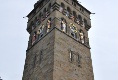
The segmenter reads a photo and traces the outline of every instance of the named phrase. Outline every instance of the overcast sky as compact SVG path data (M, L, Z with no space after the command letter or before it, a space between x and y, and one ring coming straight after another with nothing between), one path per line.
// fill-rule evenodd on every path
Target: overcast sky
M92 28L89 31L90 44L91 48L91 53L92 57L94 74L95 80L118 80L118 18L118 0L80 0L81 4L87 8L89 10L94 13L96 13L95 15L91 15ZM1 26L0 36L0 76L1 76L3 80L21 80L22 78L25 60L26 56L26 52L28 39L29 34L26 32L27 22L27 18L25 19L22 18L27 15L33 8L33 4L38 0L0 0L0 22Z

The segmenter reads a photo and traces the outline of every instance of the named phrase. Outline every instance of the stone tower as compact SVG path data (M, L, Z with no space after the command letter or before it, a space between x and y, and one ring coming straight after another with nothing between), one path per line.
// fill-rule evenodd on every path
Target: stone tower
M34 5L34 9L27 15L28 19L27 30L30 34L29 38L28 47L26 53L26 57L24 69L23 76L22 80L94 80L92 64L88 35L88 31L91 27L90 14L92 13L84 7L76 0L39 0Z

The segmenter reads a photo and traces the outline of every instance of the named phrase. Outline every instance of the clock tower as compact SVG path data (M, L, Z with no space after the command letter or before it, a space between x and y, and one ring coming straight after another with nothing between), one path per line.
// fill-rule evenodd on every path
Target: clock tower
M90 14L92 13L84 7L76 0L38 0L34 5L34 9L27 15L28 19L27 30L29 34L30 34L28 43L28 47L26 51L26 57L23 75L22 80L94 80L93 70L92 65L91 55L89 41L88 32L91 27Z

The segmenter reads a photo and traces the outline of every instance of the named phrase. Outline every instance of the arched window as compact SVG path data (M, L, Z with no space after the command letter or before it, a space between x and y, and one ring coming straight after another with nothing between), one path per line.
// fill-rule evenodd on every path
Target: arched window
M39 24L39 18L36 17L35 20L35 25L38 26Z
M74 22L77 17L76 13L77 12L73 11L74 20Z
M82 19L81 15L78 15L78 18L77 18L79 22L79 24L82 24Z
M42 13L39 13L38 19L39 17L39 22L41 22L41 19Z
M43 11L44 20L46 17L46 7Z
M51 19L50 17L47 21L47 32L49 32L51 28Z
M34 30L35 26L33 20L31 23L31 29Z
M86 28L87 25L87 21L88 20L84 19L84 24Z
M50 2L47 9L49 13L49 14L53 11L52 6L52 4Z
M61 23L60 21L61 26L61 30L64 32L66 32L67 23L65 19L63 18L61 18Z
M70 28L70 33L72 37L77 38L77 27L72 23L69 24Z
M68 6L67 9L66 16L69 17L71 12L71 10Z
M39 14L40 18L40 22L41 22L45 19L44 14L41 13Z
M85 41L85 38L83 30L80 30L79 33L80 40L84 45Z
M74 12L70 14L70 19L74 21L75 21L75 20L77 16L75 11L72 11Z
M61 3L59 11L62 12L64 11L65 7L64 3Z
M81 15L78 15L78 18L81 22L82 20L82 19Z

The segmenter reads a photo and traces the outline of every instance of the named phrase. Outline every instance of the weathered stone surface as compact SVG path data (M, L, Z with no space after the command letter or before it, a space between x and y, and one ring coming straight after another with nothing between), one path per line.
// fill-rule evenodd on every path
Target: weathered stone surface
M90 14L85 9L84 13L79 10L81 7L80 5L76 5L76 7L72 5L71 5L73 0L44 0L44 3L42 8L33 9L37 12L35 15L31 12L28 16L29 19L28 24L28 28L30 27L32 21L35 21L35 17L39 17L39 13L44 11L45 8L48 8L48 5L51 3L54 9L54 10L44 21L33 30L30 33L30 30L28 30L30 34L28 45L28 51L27 49L25 64L24 69L23 76L22 80L94 80L92 65L91 55L90 51L88 34L87 30L83 27L70 19L59 11L57 8L59 8L62 2L63 3L64 3L66 10L68 6L69 8L70 6L71 10L76 12L77 16L80 15L84 18L86 18L88 22L89 25L90 23ZM87 39L84 41L88 43L83 44L81 43L79 33L78 31L77 35L77 39L73 38L70 32L70 28L69 24L72 23L77 27L77 30L81 30L80 29L84 31L85 38ZM44 33L43 37L33 45L32 44L32 37L34 32L38 30L38 28L42 25L44 25ZM61 31L60 24L61 26L60 19L62 17L66 20L67 24L66 26L67 26L66 32ZM46 31L47 27L46 28L47 22L47 21L50 17L52 20L51 31L47 33ZM70 51L73 51L72 60L70 60ZM78 57L79 55L79 60L81 61L78 61Z

